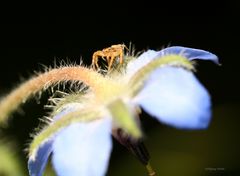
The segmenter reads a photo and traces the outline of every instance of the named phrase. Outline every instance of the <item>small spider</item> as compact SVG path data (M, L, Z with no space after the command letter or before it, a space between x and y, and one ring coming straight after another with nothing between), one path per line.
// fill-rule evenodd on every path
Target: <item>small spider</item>
M121 64L123 63L123 59L124 49L127 48L124 44L119 44L115 45L110 46L112 47L105 48L105 49L94 52L92 58L92 65L94 69L98 69L99 67L98 63L98 59L99 57L103 58L105 57L107 61L108 65L108 70L110 70L112 66L114 59L119 58L119 63Z

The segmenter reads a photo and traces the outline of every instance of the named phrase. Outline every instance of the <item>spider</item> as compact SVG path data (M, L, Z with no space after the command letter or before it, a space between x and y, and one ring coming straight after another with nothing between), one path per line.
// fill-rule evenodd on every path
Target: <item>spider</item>
M121 64L123 63L123 59L124 49L127 48L124 44L118 44L116 45L112 45L111 47L105 48L105 49L94 52L92 58L92 67L93 65L94 69L98 69L99 67L98 63L98 59L99 57L103 58L105 57L107 61L108 65L108 70L110 70L112 66L114 59L119 58L119 63Z

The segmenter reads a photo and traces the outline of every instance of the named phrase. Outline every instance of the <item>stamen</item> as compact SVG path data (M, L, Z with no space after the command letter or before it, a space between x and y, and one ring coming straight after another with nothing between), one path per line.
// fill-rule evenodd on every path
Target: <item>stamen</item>
M150 161L146 166L146 168L148 172L149 176L156 176L156 173L151 166Z

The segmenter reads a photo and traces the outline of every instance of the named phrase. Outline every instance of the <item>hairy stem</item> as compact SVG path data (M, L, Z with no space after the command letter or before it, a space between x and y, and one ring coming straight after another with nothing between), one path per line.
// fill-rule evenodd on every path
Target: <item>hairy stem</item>
M50 86L59 82L66 81L81 81L91 88L94 92L96 95L100 95L102 90L106 90L107 89L102 89L102 86L107 85L109 85L109 81L101 75L98 73L90 69L80 66L74 66L70 67L62 67L57 69L53 69L47 72L38 75L23 83L4 98L1 100L0 105L0 125L4 122L5 122L9 115L18 108L21 103L23 103L33 95L36 93L48 88Z

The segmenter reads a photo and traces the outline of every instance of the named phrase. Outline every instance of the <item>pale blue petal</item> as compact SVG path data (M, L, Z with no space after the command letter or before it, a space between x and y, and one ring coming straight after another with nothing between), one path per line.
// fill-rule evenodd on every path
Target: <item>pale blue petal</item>
M208 126L211 116L211 104L210 97L207 91L191 72L185 70L181 68L168 67L164 67L156 70L151 74L144 87L139 94L135 98L135 102L140 104L146 112L155 117L161 122L165 123L178 128L193 129L198 129L205 128Z
M40 147L37 151L36 154L35 158L32 156L31 155L28 161L28 165L29 173L30 176L42 176L43 173L47 163L49 157L52 151L52 145L53 141L54 140L50 139L42 145Z
M111 134L111 123L110 119L106 118L104 119L98 120L91 122L85 123L81 123L73 124L64 129L59 133L54 142L53 147L53 164L56 171L59 176L101 176L105 175L108 167L108 164L112 147Z
M43 173L47 163L49 157L52 152L53 141L55 140L55 135L49 139L40 145L40 146L37 150L35 156L30 156L28 162L28 167L30 176L42 176ZM66 105L65 105L60 112L53 117L53 118L55 121L57 120L68 113L73 111L77 109L82 107L83 106L79 103L71 103Z
M188 59L191 60L198 59L205 60L209 60L219 64L219 62L218 57L214 54L210 52L204 50L191 48L179 46L171 46L173 47L168 47L159 51L149 50L143 53L136 59L129 62L127 66L126 71L127 75L130 77L133 75L140 69L146 65L151 61L154 59L159 58L160 58L165 55L171 54L182 55Z
M210 52L204 50L191 48L179 46L173 46L164 49L160 51L159 50L157 57L169 54L175 54L179 55L179 54L184 56L190 60L198 59L205 60L209 60L214 62L218 64L219 62L218 57L214 54Z
M138 58L133 60L128 63L126 70L127 75L130 77L134 74L140 69L146 65L154 58L156 58L156 57L159 53L157 51L151 50L149 50L141 54Z

